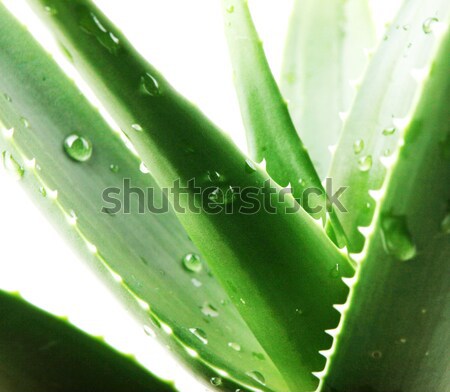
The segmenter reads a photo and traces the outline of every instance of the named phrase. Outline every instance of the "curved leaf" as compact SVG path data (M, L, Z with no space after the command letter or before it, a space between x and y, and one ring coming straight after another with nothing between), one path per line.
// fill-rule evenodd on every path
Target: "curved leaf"
M348 111L354 98L356 86L352 86L361 76L367 64L367 59L364 53L364 49L373 47L375 41L373 24L367 0L358 0L338 1L296 0L290 22L284 57L281 81L282 94L289 101L288 108L297 130L307 147L315 167L321 179L326 176L332 157L330 148L336 144L342 128L342 122L339 113Z
M347 120L334 157L330 173L337 187L347 186L348 190L342 196L342 202L348 212L338 214L349 239L349 248L351 252L361 252L364 242L364 237L358 229L371 224L376 201L368 192L381 189L386 173L386 169L382 162L396 152L404 130L411 120L411 109L414 105L416 94L423 82L421 78L427 66L433 58L442 39L432 32L433 28L438 26L437 20L448 24L450 13L450 2L443 0L432 0L424 2L419 1L406 1L375 54L368 69Z
M0 387L3 392L22 392L27 390L35 392L82 391L102 392L106 390L120 392L125 390L135 392L165 392L174 391L171 385L158 379L139 366L132 357L125 356L108 347L101 339L84 334L64 320L52 316L24 301L17 295L0 291Z
M337 392L398 391L419 392L423 391L446 392L450 383L450 375L448 371L448 359L450 355L450 274L450 113L448 103L450 99L450 30L445 36L438 56L430 71L417 108L407 129L403 145L393 168L389 173L368 245L366 259L362 263L357 282L352 294L350 304L326 380L329 387L323 389Z
M124 206L114 214L115 202L111 204L101 197L105 189L117 190L111 197L125 201L126 180L130 181L129 186L151 192L146 200L158 208L164 205L164 197L152 177L140 171L140 160L125 147L118 134L113 132L108 125L40 46L33 41L23 27L0 5L0 115L6 127L0 123L0 159L10 170L21 173L23 183L29 193L81 255L109 284L143 326L153 329L157 336L209 383L210 377L217 377L220 368L237 375L241 369L254 369L265 374L268 379L278 386L280 375L233 305L225 292L201 260L202 270L198 273L187 270L181 261L188 254L200 254L178 221L171 209L166 213L139 213L140 204L136 195L130 196L129 214ZM68 157L63 148L64 139L75 132L93 143L92 157L87 162L78 162ZM207 346L188 330L198 328L208 333ZM223 377L222 386L233 392L237 387ZM214 318L208 310L209 305L218 311ZM239 344L241 351L230 348L229 343ZM252 380L244 374L240 381ZM192 357L192 349L198 353L198 357Z
M272 74L250 14L249 8L246 0L223 0L227 39L234 71L235 85L247 134L248 143L252 157L259 162L265 160L267 172L279 185L292 187L292 194L309 213L317 219L321 218L325 223L329 212L338 245L345 246L345 240L340 223L337 219L333 208L327 204L327 196L308 153L297 133L284 100L281 95L279 88Z
M292 197L279 198L280 188L271 183L266 173L247 160L225 135L221 132L192 105L174 91L159 73L139 56L126 40L89 1L31 1L54 29L63 45L69 50L76 66L82 71L109 111L127 134L161 187L171 189L177 179L187 192L180 198L180 205L185 211L178 211L178 217L207 260L208 264L227 292L236 307L268 355L282 375L288 387L278 382L278 390L310 390L317 386L318 380L310 371L322 370L326 360L317 351L329 348L333 339L323 331L335 327L339 320L339 314L332 304L345 302L348 289L338 276L352 275L352 269L348 262L326 237L320 227L302 209L290 214L287 209L295 209L296 203ZM272 385L272 380L263 373L247 367L239 369L232 366L233 375L260 387ZM245 214L238 211L244 204L244 198L236 196L237 190L255 189L253 207ZM204 207L198 212L187 204L192 201L196 206L205 207L205 199L212 201L213 207L222 206L217 213L208 213ZM189 184L192 179L204 194L198 193ZM267 196L263 189L268 186L277 192ZM269 200L274 210L262 208ZM230 191L230 187L234 189L230 199L225 191ZM187 329L183 339L193 335ZM176 206L175 196L171 193L169 197ZM50 15L45 7L55 10Z

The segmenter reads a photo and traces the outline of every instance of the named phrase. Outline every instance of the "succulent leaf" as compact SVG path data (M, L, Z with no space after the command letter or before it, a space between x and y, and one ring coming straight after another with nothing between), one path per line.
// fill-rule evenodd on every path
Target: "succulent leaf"
M141 160L125 147L119 134L112 131L110 127L48 55L30 36L28 32L0 5L0 71L0 117L4 124L0 123L0 159L13 174L19 177L30 195L88 263L103 278L143 325L153 328L157 336L198 373L207 379L218 376L217 370L225 369L230 373L238 373L238 369L258 370L277 386L280 375L235 308L226 293L209 271L200 252L190 240L171 209L166 213L138 213L145 200L157 208L164 206L165 199L152 177L140 170ZM110 203L102 195L106 189L114 190L112 196L124 202L126 189L153 190L140 204L136 195L130 195L129 213L124 203L118 211L114 210L118 202ZM64 142L73 134L80 136L92 146L90 159L79 161L80 157L86 157L85 143L71 137L69 143ZM208 344L203 344L189 329L203 330L208 336ZM222 377L222 386L234 391L237 387ZM199 257L196 270L186 260L189 254L194 261ZM218 315L205 314L208 306L218 309ZM229 347L230 343L240 344L242 350L234 350ZM241 381L252 380L244 374Z
M334 1L296 0L290 22L285 50L281 81L281 89L284 97L288 102L289 111L298 132L305 144L320 178L324 178L328 171L332 156L331 150L336 144L342 129L342 121L338 114L348 112L358 87L354 84L361 78L368 61L364 53L364 49L373 47L375 43L374 28L367 0Z
M285 208L295 208L297 202L289 195L282 200L273 192L269 197L276 214L259 207L250 214L236 213L243 202L232 194L232 198L219 199L225 207L219 214L195 213L188 208L184 213L178 212L178 217L194 242L200 249L212 271L224 287L236 307L285 381L275 380L277 390L308 390L316 388L318 380L310 372L322 370L326 359L317 352L330 347L332 338L323 331L335 327L339 321L339 312L331 305L345 302L348 289L339 277L331 273L338 266L340 276L352 276L352 268L347 260L328 239L310 216L301 209L289 214ZM250 187L261 189L271 181L268 175L245 157L202 113L178 94L159 73L137 54L119 31L88 1L54 1L30 1L54 30L58 38L69 51L75 64L84 75L106 107L126 133L161 187L171 188L177 179L185 187L192 178L215 201L214 190L246 189ZM230 370L233 376L261 388L261 379L256 380L254 369L232 366ZM187 207L188 199L192 198L197 205L202 205L202 199L188 187L188 197L181 197L181 207ZM263 374L266 386L270 389L273 381L270 377ZM263 192L256 195L259 206L263 206ZM44 10L46 6L56 9L51 16ZM272 182L271 189L281 191L278 186Z
M348 248L353 253L361 252L364 242L364 235L359 231L359 227L369 227L377 201L368 192L380 190L386 175L386 168L382 161L396 153L406 127L411 121L411 111L417 99L417 93L424 82L420 75L427 74L427 66L434 57L442 41L442 35L438 33L441 27L449 22L450 14L450 2L443 0L432 0L427 2L417 1L409 1L405 2L396 19L389 28L373 57L347 119L333 159L330 175L337 187L348 186L347 190L342 197L342 202L349 212L338 214L349 240Z
M366 256L358 273L357 282L352 291L349 309L344 317L343 327L324 385L324 391L400 391L419 392L424 391L445 392L450 384L447 359L450 355L450 282L449 278L450 242L450 114L448 104L450 97L450 29L442 38L439 51L421 88L421 97L406 128L404 142L389 170L369 239L364 252Z
M136 392L165 392L174 391L172 385L157 378L138 365L134 358L120 354L111 348L100 338L87 335L73 326L68 321L44 312L25 301L17 294L0 291L0 364L0 389L5 392L21 392L25 391L44 392L55 392L60 391L69 392L83 391L102 392L106 390L113 392L131 391Z
M234 79L242 116L246 131L250 153L253 159L259 162L265 161L267 173L279 184L291 188L292 193L306 211L317 219L321 218L325 222L330 218L333 228L332 236L341 247L345 246L345 236L334 209L327 205L327 195L306 148L298 135L291 118L286 103L272 74L260 40L250 14L247 1L243 0L222 0L224 12L225 28L231 58L234 70Z

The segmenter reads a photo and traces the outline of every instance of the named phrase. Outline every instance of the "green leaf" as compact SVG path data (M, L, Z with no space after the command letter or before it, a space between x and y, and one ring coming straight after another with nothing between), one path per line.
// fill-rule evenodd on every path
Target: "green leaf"
M249 8L246 0L222 0L224 10L226 35L234 70L235 85L247 134L248 144L252 157L260 163L265 159L267 172L278 184L292 188L293 195L308 212L317 219L327 220L327 210L330 214L337 241L342 247L346 244L340 223L336 218L334 210L327 205L327 196L312 162L305 147L299 137L289 114L286 103L281 95L279 88L272 74L250 14Z
M249 365L237 367L233 361L228 369L233 376L261 388L265 384L270 388L282 391L290 390L294 391L314 389L319 381L310 372L323 370L325 358L317 352L330 347L333 338L323 331L335 327L339 321L339 312L333 308L333 304L345 302L348 289L339 276L351 276L352 269L347 260L328 239L312 218L301 209L292 214L285 210L297 207L295 200L288 195L281 201L278 194L264 192L270 180L266 173L251 162L197 109L178 94L159 73L139 56L122 35L89 1L30 1L54 30L62 43L70 52L75 65L79 68L108 110L127 134L161 187L172 188L175 180L188 190L180 199L180 207L188 207L189 201L205 208L205 198L195 192L188 182L193 179L209 201L220 210L214 215L201 208L197 214L192 207L183 212L178 211L178 217L205 257L212 271L228 293L232 301L284 379L280 380ZM244 213L237 211L244 206L244 197L234 197L235 193L221 194L231 188L235 190L255 189L253 203L257 207ZM261 207L270 200L273 207L272 213ZM281 189L272 183L269 188L280 193ZM183 339L191 336L188 325ZM50 7L55 10L49 15L44 7ZM176 204L174 194L169 194L171 201ZM208 345L214 338L208 337Z
M87 335L70 324L66 320L52 316L24 301L17 295L0 291L0 364L0 387L3 392L16 392L31 391L35 392L72 391L83 391L101 392L105 391L164 392L174 391L171 385L158 379L139 366L133 357L123 355L113 350L100 338Z
M367 64L364 49L373 47L375 41L373 24L367 0L334 1L296 0L289 26L284 58L281 81L281 88L283 95L289 102L289 111L298 132L307 148L321 179L326 176L332 157L330 150L337 142L342 128L342 121L339 117L339 113L348 111L355 95L355 84L362 74Z
M351 252L361 252L364 242L364 237L357 228L370 226L376 201L368 192L381 189L386 173L386 169L381 161L395 154L406 125L411 122L411 110L422 82L420 72L433 58L441 40L431 30L436 27L436 20L447 23L449 19L450 3L440 0L424 1L407 1L390 27L374 56L367 71L348 118L345 122L344 129L334 156L330 174L337 187L347 186L348 190L343 194L341 201L349 212L338 214L349 239L349 248Z
M123 204L120 212L112 213L116 203L111 204L102 198L103 190L116 188L120 195L111 195L120 200L125 199L125 180L129 178L131 187L155 192L147 198L156 207L161 207L165 200L151 176L140 171L140 160L125 147L119 134L112 132L108 125L42 48L32 40L28 32L0 5L0 116L5 126L0 122L0 160L24 185L30 195L92 268L100 274L142 325L153 328L157 336L209 383L210 377L218 377L218 370L225 369L243 382L253 382L245 373L239 376L240 369L254 369L265 374L268 380L275 385L282 383L280 375L222 288L201 259L202 270L196 273L185 269L182 260L187 254L201 255L179 223L172 210L165 214L139 213L140 204L136 195L130 197L130 213L126 213ZM85 162L74 161L64 150L64 140L74 132L92 143L92 156ZM195 327L208 333L207 346L189 331ZM222 387L233 392L238 387L222 376ZM217 309L218 317L210 316L209 305ZM228 343L240 344L241 350L234 350ZM193 350L200 356L192 357Z
M450 353L450 282L449 278L450 240L450 115L448 103L450 99L450 31L442 38L440 50L421 90L421 98L407 127L403 145L393 167L388 174L367 250L367 255L361 266L350 304L326 380L330 391L345 392L373 391L446 392L450 383L448 360Z

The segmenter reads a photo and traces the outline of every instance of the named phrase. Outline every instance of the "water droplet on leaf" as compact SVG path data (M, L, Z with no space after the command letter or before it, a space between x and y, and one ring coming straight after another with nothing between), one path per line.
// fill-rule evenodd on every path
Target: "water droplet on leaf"
M142 132L143 130L142 126L139 124L132 124L131 126L135 131Z
M115 164L111 164L110 167L110 171L114 173L118 173L119 171L119 166Z
M183 265L188 271L197 273L201 271L203 266L202 267L201 257L194 253L188 253L183 257L182 261Z
M6 170L12 174L17 179L21 179L24 175L25 171L24 169L15 158L12 154L7 151L3 151L2 156L3 165Z
M264 377L260 372L256 371L250 371L252 372L248 372L247 375L257 382L261 384L261 385L265 385L266 382Z
M92 145L87 139L77 134L71 134L65 139L64 144L64 149L68 156L74 160L80 162L86 162L91 158L93 150Z
M207 303L203 305L201 309L203 314L206 316L211 317L218 317L219 315L217 308L216 308L212 305L208 303Z
M240 350L241 352L241 346L237 343L233 342L229 342L228 344L228 348L229 347L235 351L239 352Z
M222 379L219 377L213 377L210 379L210 383L215 386L221 386L222 384Z
M383 214L381 217L381 225L383 242L386 252L401 261L407 261L415 257L417 252L416 247L412 240L412 238L407 226L407 221L405 216L398 216L390 214Z
M369 155L361 157L358 161L358 164L360 171L365 172L369 171L371 169L372 165L372 156L370 155Z
M361 139L359 139L355 141L353 145L353 149L355 154L358 154L362 152L364 148L364 141Z
M435 17L429 17L431 18L427 18L423 23L422 28L425 34L429 34L432 33L433 29L433 25L434 23L439 21L439 19Z
M198 328L190 328L189 331L198 339L204 344L206 345L208 342L206 333L202 330Z
M161 95L160 87L158 81L149 73L145 73L141 78L141 88L144 93L151 96L155 97Z
M390 128L388 128L383 130L382 133L385 136L389 136L393 135L396 131L396 128L394 127Z

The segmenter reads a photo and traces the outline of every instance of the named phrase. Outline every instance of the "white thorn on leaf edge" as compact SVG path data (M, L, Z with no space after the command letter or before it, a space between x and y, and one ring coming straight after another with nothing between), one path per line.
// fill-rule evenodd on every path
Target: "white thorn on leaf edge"
M199 356L198 352L193 349L189 348L190 347L185 347L185 349L189 356L194 357L192 358L197 358Z
M11 139L13 137L15 130L14 128L10 128L8 129L4 128L2 134L3 132L4 137L7 139Z
M150 307L148 303L138 298L137 297L137 302L140 307L141 308L146 311L149 311L150 309Z
M35 169L36 167L36 160L37 159L33 158L29 160L25 160L24 162L26 167L30 169Z
M368 238L373 232L373 226L371 225L369 226L358 226L358 231L366 238Z
M381 188L377 190L369 190L368 193L370 197L374 199L374 201L378 202L383 198L385 194L385 190L383 186L382 188Z
M313 375L318 378L321 379L326 375L326 371L324 370L317 372L312 372Z
M417 83L421 84L426 80L430 73L430 66L425 66L427 67L419 68L415 68L410 71L410 73L412 77Z
M348 308L348 304L334 304L333 307L334 308L340 313L343 314Z
M400 130L402 131L409 125L411 121L411 117L409 116L405 116L407 117L399 118L393 118L392 121L395 127Z
M58 190L54 190L46 189L48 197L52 200L56 200L58 197Z
M343 277L342 280L349 288L352 288L355 284L357 280L357 276L355 275L354 277L348 278Z
M363 252L357 253L350 253L349 256L351 259L352 260L356 262L356 263L360 263L364 259L366 255L364 251Z
M164 323L161 323L161 327L164 332L168 335L172 335L173 333L173 332L172 328L168 325Z
M387 169L391 168L393 166L397 159L397 154L393 153L395 154L393 154L389 156L381 156L379 159L382 165Z
M331 337L335 338L337 335L339 331L338 328L334 328L334 329L325 330L324 332L331 336Z
M98 251L97 247L93 244L87 241L86 240L86 244L88 248L88 249L91 253L96 254L98 253Z
M323 350L319 351L319 354L323 356L328 359L329 359L334 350L331 348L327 350Z

